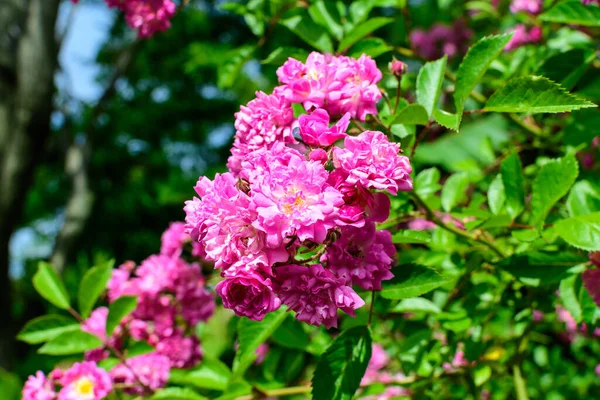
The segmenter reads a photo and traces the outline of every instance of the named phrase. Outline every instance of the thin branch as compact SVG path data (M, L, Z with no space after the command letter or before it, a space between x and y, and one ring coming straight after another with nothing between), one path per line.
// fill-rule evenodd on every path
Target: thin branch
M492 250L497 255L501 258L505 258L505 255L501 249L497 245L481 236L477 235L473 235L466 231L455 227L454 225L444 223L424 201L416 192L411 192L411 194L416 203L424 209L429 220L444 229L468 240L472 242L483 244Z

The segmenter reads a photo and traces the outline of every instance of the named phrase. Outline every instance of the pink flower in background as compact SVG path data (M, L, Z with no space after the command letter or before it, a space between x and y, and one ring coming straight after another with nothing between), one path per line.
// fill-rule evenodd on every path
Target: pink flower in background
M513 0L510 6L510 10L512 13L516 13L520 11L526 12L530 14L535 15L539 14L542 10L543 4L543 0Z
M150 353L126 359L127 365L121 364L117 365L111 370L110 375L114 383L124 384L128 385L124 392L133 395L142 395L145 389L139 385L138 379L147 387L153 390L163 388L167 383L171 367L169 357L155 353Z
M439 23L434 25L427 31L419 29L415 29L410 32L410 39L411 45L415 52L425 59L434 60L446 55L450 58L466 53L469 45L469 41L473 34L471 30L467 28L463 20L457 20L452 26L444 25Z
M283 304L287 305L290 310L296 311L296 319L314 325L323 325L328 328L337 327L337 312L338 308L350 315L355 316L354 310L363 306L364 302L351 287L344 285L344 279L336 278L331 271L318 264L308 266L290 265L276 268L276 274L274 282L275 289Z
M299 117L299 131L303 141L308 145L326 147L347 136L346 131L348 127L350 118L350 114L346 114L333 126L329 129L329 123L330 119L327 111L320 109L316 109L310 114L304 114Z
M107 340L106 331L106 322L108 314L108 307L99 307L92 312L90 316L82 325L81 330L94 335L104 342L108 341Z
M471 366L475 364L475 361L471 362L467 360L464 356L464 350L457 350L455 354L451 363L447 363L447 362L443 364L443 369L451 373L456 372L463 367Z
M202 353L199 340L196 336L185 336L180 332L175 332L172 336L160 339L155 347L158 354L168 357L171 367L176 368L189 368L197 364L202 359Z
M262 320L267 313L277 310L280 306L281 302L275 295L272 288L271 279L262 277L261 272L242 269L230 270L224 272L225 279L218 283L216 287L216 291L222 298L224 307L231 309L238 315L247 317L258 321Z
M250 152L263 148L269 149L276 143L295 143L292 131L294 116L293 110L289 101L276 91L270 95L260 92L256 93L257 97L245 106L241 106L240 111L235 114L236 119L235 123L236 133L231 155L228 160L227 166L235 175L242 171L241 163Z
M396 250L392 242L390 231L375 231L375 224L370 221L366 227L360 228L348 227L343 229L341 238L328 248L326 254L320 259L334 272L337 277L345 279L347 285L355 284L366 290L381 290L381 282L394 277L390 270Z
M138 36L144 38L148 38L154 35L156 32L165 31L171 27L170 19L174 16L176 8L175 3L170 0L126 0L125 10L124 8L126 22L132 28L138 30Z
M185 243L190 240L190 236L186 232L186 228L184 222L172 222L169 226L167 230L162 234L160 254L162 254L171 257L179 257L181 254Z
M64 376L61 378L60 383L63 387L59 393L58 400L98 400L103 399L109 394L112 389L112 381L108 373L92 362L74 363L71 368L64 372Z
M54 389L54 385L52 383L45 375L42 371L38 371L34 376L30 376L26 382L22 391L22 400L55 400L57 395Z
M510 51L527 44L531 44L539 42L542 40L542 32L541 28L537 26L531 27L531 29L527 30L526 26L522 24L518 24L514 29L514 34L513 36L506 46L504 50L506 51Z
M398 191L407 191L412 190L412 180L410 176L412 169L407 157L399 155L400 147L397 143L391 143L383 133L376 131L366 131L355 137L347 137L344 142L344 148L334 148L334 165L346 173L345 183L349 185L360 185L366 188L388 191L391 195L396 195Z
M389 362L389 357L383 348L377 343L373 343L372 348L372 353L365 374L362 379L360 385L362 386L366 386L379 381L379 376L380 372Z
M256 350L255 352L257 356L256 361L255 359L255 364L259 365L262 364L269 351L269 345L265 343L262 343Z
M587 5L595 4L600 5L600 0L581 0L582 4Z
M595 367L595 371L596 375L600 375L600 364L599 364Z
M600 305L600 268L594 268L592 269L588 269L583 273L582 277L584 286L587 290L594 301L598 305ZM592 257L590 255L590 260Z

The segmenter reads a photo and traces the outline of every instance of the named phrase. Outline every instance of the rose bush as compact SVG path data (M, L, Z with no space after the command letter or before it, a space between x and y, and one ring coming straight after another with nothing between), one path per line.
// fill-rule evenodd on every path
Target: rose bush
M286 27L311 48L279 47L263 63L276 65L277 86L258 93L234 115L235 136L225 172L200 177L184 206L185 221L175 222L163 233L161 250L139 264L129 261L114 269L111 262L91 268L81 281L76 308L52 265L41 263L33 282L39 294L62 312L33 319L18 336L32 345L44 343L38 352L55 356L74 356L47 373L40 371L29 378L23 389L23 400L51 400L121 398L181 399L310 396L316 399L461 398L593 398L598 383L600 315L600 183L596 158L600 116L598 110L600 73L596 47L600 25L600 5L575 0L466 3L464 17L420 27L415 9L393 1L325 2L327 1L223 3L223 11L241 14L259 38L255 49L265 44L274 26ZM127 23L145 38L169 28L177 9L172 1L106 1L123 12ZM409 41L389 44L377 35L379 28L396 23ZM221 335L221 353L201 345L210 336ZM244 47L231 62L240 67L253 56ZM576 53L583 56L581 66L567 63ZM231 73L231 63L226 63L220 73Z

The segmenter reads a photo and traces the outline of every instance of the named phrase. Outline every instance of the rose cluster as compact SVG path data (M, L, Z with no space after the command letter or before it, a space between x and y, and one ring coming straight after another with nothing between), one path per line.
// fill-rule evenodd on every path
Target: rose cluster
M119 384L127 394L139 395L154 391L166 385L171 368L190 368L197 364L202 356L200 343L193 329L199 322L207 320L213 313L215 306L214 296L207 290L199 263L187 263L182 257L185 245L191 244L191 256L197 258L203 255L198 243L193 245L183 223L173 223L163 234L160 254L150 256L137 267L134 262L127 262L115 269L107 287L107 296L110 304L123 296L136 296L138 304L134 311L122 320L109 337L106 332L107 319L109 312L108 307L98 307L82 325L81 330L96 336L103 342L102 346L85 353L85 362L76 364L63 374L60 370L53 371L47 379L41 371L29 379L23 390L23 400L97 400L105 398L115 383ZM111 352L117 355L125 355L124 346L128 341L145 342L155 350L148 353L128 358L107 372L97 367L97 363L109 357ZM59 392L54 391L56 386L63 386Z
M257 321L283 304L296 313L296 319L315 325L336 326L338 309L351 315L365 303L353 289L353 284L367 290L380 290L382 281L390 279L395 249L388 231L376 229L376 223L387 219L390 207L389 195L412 189L411 168L408 158L400 155L399 145L390 142L382 132L364 131L356 136L348 136L347 131L351 119L364 120L366 115L377 113L375 104L382 96L376 84L382 76L372 59L364 55L358 59L311 53L305 63L290 58L277 72L281 84L269 95L261 93L236 115L236 138L228 164L229 172L217 174L213 180L202 176L194 188L199 197L185 203L186 227L193 240L201 244L208 260L214 261L224 279L215 287L225 307ZM295 119L292 103L302 104L306 112ZM334 145L343 139L343 148Z
M170 19L175 15L176 5L172 0L104 0L109 8L115 8L124 13L125 20L130 27L137 30L139 37L152 37L156 32L168 30L171 26ZM78 3L79 0L70 0L74 3Z
M434 60L446 55L450 58L465 54L469 46L469 42L473 35L473 33L466 25L464 21L459 19L454 24L450 26L438 23L434 24L429 30L415 29L410 32L410 40L411 46L418 55L428 60Z
M53 370L48 377L42 372L38 371L35 376L30 376L23 389L22 396L22 400L95 400L105 398L111 391L113 387L112 381L108 373L92 362L83 362L81 363L75 363L72 367L65 371L58 369Z

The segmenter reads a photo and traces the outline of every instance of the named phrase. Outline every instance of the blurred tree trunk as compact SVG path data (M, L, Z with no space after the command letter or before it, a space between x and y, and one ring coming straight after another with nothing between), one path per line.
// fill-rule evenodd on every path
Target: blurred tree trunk
M0 326L0 367L10 366L15 325L12 318L11 287L8 275L9 262L8 257L8 244L10 237L20 220L27 191L31 183L35 167L43 157L44 148L50 132L50 118L53 106L52 101L54 90L54 76L57 65L57 52L58 48L55 37L55 29L59 0L1 0L0 5L0 314L3 320Z

